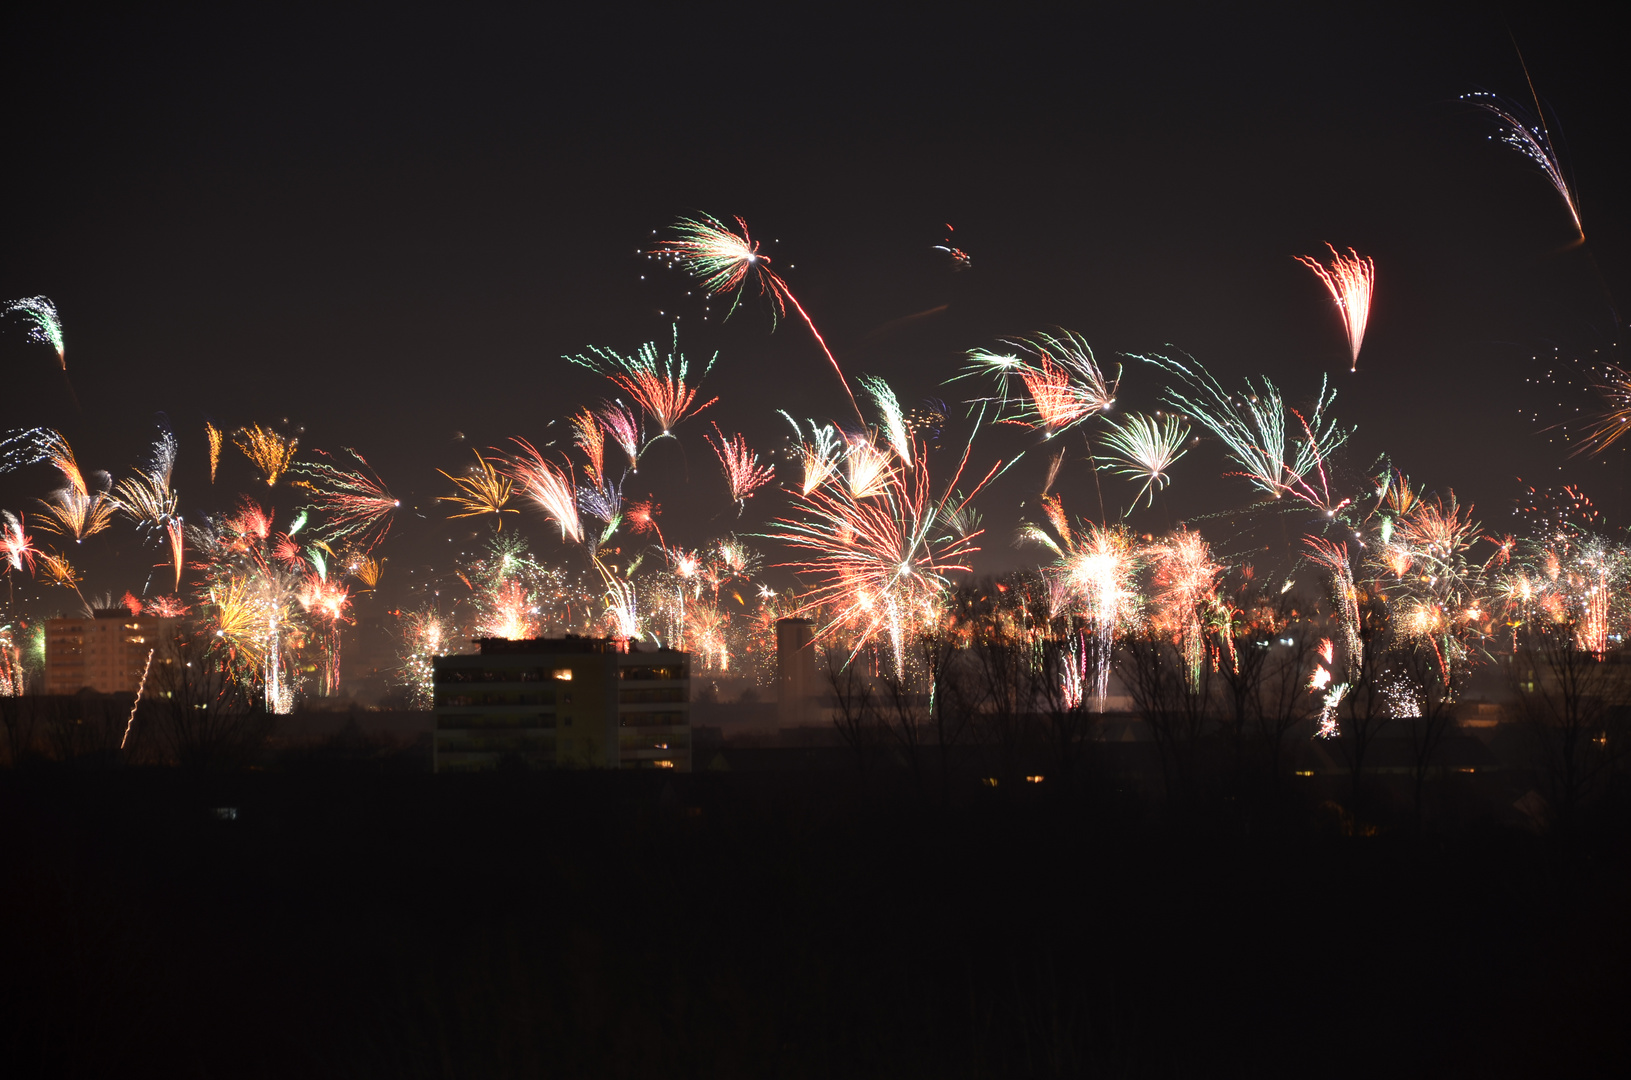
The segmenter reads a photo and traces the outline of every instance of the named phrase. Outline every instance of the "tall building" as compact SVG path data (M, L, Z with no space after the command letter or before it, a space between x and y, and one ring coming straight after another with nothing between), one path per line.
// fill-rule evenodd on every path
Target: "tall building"
M776 624L778 672L777 687L778 725L785 728L802 726L811 722L814 712L813 703L818 694L818 686L813 637L813 621L801 618L782 618Z
M150 662L159 663L158 648L174 620L148 615L133 616L122 609L98 611L93 617L47 619L46 625L45 693L53 695L71 695L87 689L102 693L135 693L149 671Z
M561 639L478 640L479 654L434 657L435 720L434 767L436 771L483 770L510 764L536 768L691 769L688 653L666 649L636 651L626 640L569 636Z

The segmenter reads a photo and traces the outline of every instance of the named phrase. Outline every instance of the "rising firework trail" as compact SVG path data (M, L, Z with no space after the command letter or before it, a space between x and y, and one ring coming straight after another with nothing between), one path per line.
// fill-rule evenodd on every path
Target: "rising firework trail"
M1341 313L1350 348L1352 371L1356 370L1371 307L1375 277L1374 260L1361 257L1350 247L1346 257L1327 244L1332 257L1329 269L1310 256L1295 256L1296 260L1308 267L1320 278Z
M748 284L755 283L761 295L770 297L775 317L784 316L790 303L804 321L830 363L858 416L859 407L839 364L809 315L781 277L770 268L770 258L759 253L759 245L752 240L745 222L739 216L735 219L740 231L739 236L718 219L703 212L695 217L682 217L673 225L674 238L660 242L650 254L673 261L685 269L710 296L734 292L730 313L734 313Z

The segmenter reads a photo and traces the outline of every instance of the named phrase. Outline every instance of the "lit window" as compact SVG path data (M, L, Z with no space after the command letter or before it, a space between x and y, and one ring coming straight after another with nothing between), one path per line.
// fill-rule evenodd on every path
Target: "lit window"
M572 670L568 668L553 670L553 678L557 680L568 681L572 681Z

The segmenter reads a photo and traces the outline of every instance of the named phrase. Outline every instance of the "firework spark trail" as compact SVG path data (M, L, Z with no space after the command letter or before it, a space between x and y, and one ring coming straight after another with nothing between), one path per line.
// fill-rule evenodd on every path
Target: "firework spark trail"
M34 571L34 557L37 551L33 546L31 537L25 532L25 520L23 515L15 515L9 511L0 511L5 523L0 532L0 551L3 551L7 566L10 570L20 572L26 563L31 575Z
M741 508L752 494L773 479L774 471L772 465L759 463L758 455L747 448L744 437L739 433L727 438L717 424L713 424L717 439L704 434L705 438L716 453L729 487L732 500Z
M659 548L667 548L657 522L662 506L649 498L645 500L629 503L624 515L632 535L642 535L649 532L656 534Z
M1113 378L1107 377L1086 341L1077 333L1062 330L1056 333L1039 333L1033 338L1002 342L1017 352L1000 354L978 349L969 353L969 364L958 378L982 375L996 375L999 389L995 398L977 399L979 403L996 405L998 423L1013 423L1042 430L1049 438L1080 424L1113 406L1121 374L1119 365ZM1010 383L1017 378L1027 393L1023 399L1010 391Z
M184 531L182 521L178 518L172 518L165 523L166 532L171 551L174 574L174 583L173 588L179 589L184 565Z
M892 464L888 450L877 446L870 433L865 437L856 437L849 440L843 461L845 469L845 478L851 497L857 499L873 497L884 494L895 479L896 470Z
M233 437L234 443L263 475L269 487L275 486L278 480L291 464L297 449L298 439L293 437L286 438L268 429L264 429L256 424L237 430Z
M1324 285L1341 312L1350 348L1352 370L1356 370L1368 319L1374 290L1375 268L1373 259L1359 257L1351 247L1347 257L1339 253L1328 243L1332 258L1330 268L1326 267L1310 256L1295 256L1296 260L1313 270Z
M637 470L640 448L640 424L631 411L618 402L604 402L597 413L604 430L628 458L630 468Z
M437 501L453 503L459 512L447 515L451 519L465 518L491 514L498 518L498 530L502 531L503 513L519 513L517 509L507 506L513 492L513 481L496 470L491 462L476 449L477 464L471 475L460 477L438 470L440 474L453 482L461 494L437 497Z
M882 416L882 429L897 457L907 469L912 467L911 437L908 431L904 412L894 392L882 378L862 375L858 380Z
M809 421L810 438L806 440L797 420L785 411L778 411L792 425L798 442L796 454L802 467L801 495L807 496L830 477L838 467L845 451L845 445L835 427L831 424L819 425L813 420Z
M28 322L28 340L49 346L57 353L62 370L66 371L64 342L61 322L55 305L45 296L35 296L12 301L5 307L5 314L18 314Z
M949 537L940 528L967 455L940 501L931 497L928 470L921 465L913 470L891 469L884 488L877 496L861 498L834 477L808 495L793 495L795 515L775 520L765 536L806 554L802 562L781 563L814 580L810 589L800 597L799 613L825 615L818 639L844 632L853 635L852 659L869 645L887 637L898 675L904 670L904 642L912 627L935 615L950 588L949 573L969 571L965 559L978 549L973 542L980 533Z
M400 615L399 624L402 646L399 656L399 673L408 690L411 708L428 709L434 706L434 675L433 658L451 650L454 631L433 608L418 610Z
M573 431L574 443L587 457L586 476L593 487L600 487L605 482L605 430L596 414L587 408L583 408L569 418Z
M46 460L62 475L65 485L40 502L45 511L40 527L58 534L73 537L77 543L108 528L119 506L103 485L93 491L87 483L70 446L58 432L46 432L40 447ZM104 482L109 480L105 473L97 473L97 477Z
M209 448L210 476L211 485L215 483L219 461L224 439L224 432L211 423L206 422L205 430Z
M1134 577L1140 562L1131 533L1124 526L1105 528L1091 522L1073 531L1058 496L1042 496L1042 504L1057 537L1034 523L1022 526L1019 540L1039 543L1054 553L1056 560L1048 576L1055 607L1079 607L1085 612L1095 647L1092 652L1094 710L1104 711L1116 633L1136 616L1139 603ZM1086 652L1081 659L1085 666L1088 659Z
M1209 547L1199 534L1181 526L1168 540L1149 546L1147 555L1154 567L1158 621L1176 637L1183 655L1191 687L1197 687L1205 654L1205 632L1202 615L1216 603L1216 584L1224 567L1212 560Z
M1360 635L1358 597L1346 545L1317 537L1304 537L1304 543L1309 549L1308 559L1326 569L1330 578L1332 596L1343 632L1345 666L1350 680L1356 676L1363 658L1363 641Z
M1124 463L1114 471L1120 474L1143 480L1143 486L1134 499L1149 494L1149 505L1153 505L1153 495L1164 488L1169 481L1167 470L1188 451L1184 444L1190 435L1190 428L1178 416L1168 415L1160 419L1133 413L1120 422L1107 417L1106 424L1110 430L1100 438L1101 447Z
M741 217L734 218L742 234L737 235L718 219L703 213L695 217L681 217L673 227L676 237L660 243L650 254L676 261L711 295L734 291L735 295L726 319L735 311L750 280L757 284L760 294L771 298L774 309L773 317L785 316L787 304L791 304L803 320L830 363L859 418L859 406L839 364L808 313L793 294L784 279L770 269L770 259L760 254L758 244L752 241L745 223Z
M391 528L391 514L401 505L365 459L354 449L344 448L361 468L345 469L326 461L311 461L295 466L294 471L306 478L294 484L308 492L311 506L323 519L318 531L320 537L331 544L343 540L367 551L382 541ZM332 456L318 450L323 457Z
M631 397L656 423L661 431L658 438L671 436L674 428L683 420L707 408L717 401L717 397L696 405L700 382L711 370L718 353L706 364L697 386L687 385L688 363L678 349L676 328L672 347L668 353L660 354L655 342L643 344L634 354L625 356L606 348L591 346L588 353L566 358L609 379Z
M1347 498L1337 499L1331 491L1326 462L1350 437L1354 429L1342 426L1326 414L1336 396L1322 375L1321 390L1307 416L1285 406L1278 389L1266 377L1255 382L1248 376L1244 397L1229 395L1209 372L1196 363L1194 369L1179 361L1154 354L1139 358L1179 377L1191 389L1188 394L1169 388L1164 393L1169 404L1195 419L1222 442L1229 457L1242 468L1236 474L1275 499L1291 496L1332 517L1351 501ZM1295 429L1287 413L1296 419Z
M1543 118L1528 115L1522 108L1487 91L1463 95L1461 99L1494 116L1500 126L1499 140L1522 154L1541 167L1548 180L1565 203L1580 239L1584 239L1583 226L1574 195L1566 179Z
M564 469L546 460L529 441L519 438L512 438L520 450L506 462L508 475L535 504L560 527L562 541L583 542L583 532L577 509L576 488L569 465Z
M141 674L125 730L122 737L120 745L121 752L125 749L132 730L151 665L156 649L150 649Z

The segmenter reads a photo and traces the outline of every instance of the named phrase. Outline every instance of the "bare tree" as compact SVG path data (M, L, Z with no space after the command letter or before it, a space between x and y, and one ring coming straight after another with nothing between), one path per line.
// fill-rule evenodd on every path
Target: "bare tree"
M1142 717L1149 726L1160 757L1164 790L1169 800L1175 797L1190 798L1198 781L1197 770L1200 743L1211 719L1212 665L1203 661L1198 671L1191 670L1180 645L1158 631L1148 630L1126 636L1121 642L1119 672Z
M1383 599L1373 595L1361 598L1359 606L1358 634L1361 654L1350 664L1348 688L1341 705L1341 718L1335 742L1348 768L1350 785L1349 814L1355 829L1361 828L1364 767L1374 743L1391 721L1391 703L1388 699L1389 680L1395 676L1387 654L1393 641L1387 606Z
M1094 642L1082 635L1042 642L1042 659L1033 672L1033 697L1041 713L1052 772L1057 776L1059 786L1067 791L1074 789L1086 747L1098 717L1089 707L1090 699L1086 693L1084 672L1087 651Z
M1437 760L1439 750L1453 720L1453 707L1466 680L1465 667L1458 664L1452 666L1432 641L1412 641L1399 651L1398 671L1405 685L1413 693L1416 715L1404 718L1412 754L1413 812L1416 829L1421 832L1425 824L1424 805L1425 783Z
M835 704L832 722L841 739L855 754L859 780L865 786L865 760L872 743L877 721L873 700L874 689L871 681L861 669L858 658L852 658L849 651L835 644L831 644L822 649L823 670Z
M161 644L148 678L153 693L136 715L136 723L151 725L166 755L173 763L189 768L208 769L231 768L247 764L262 748L275 723L259 705L259 696L232 674L223 651L207 638L180 634Z
M1578 646L1575 625L1568 621L1557 623L1534 623L1527 628L1522 646L1515 653L1511 672L1518 713L1558 829L1572 830L1583 808L1599 791L1606 777L1625 753L1629 731L1624 714L1631 699L1631 668L1623 651L1600 657Z

